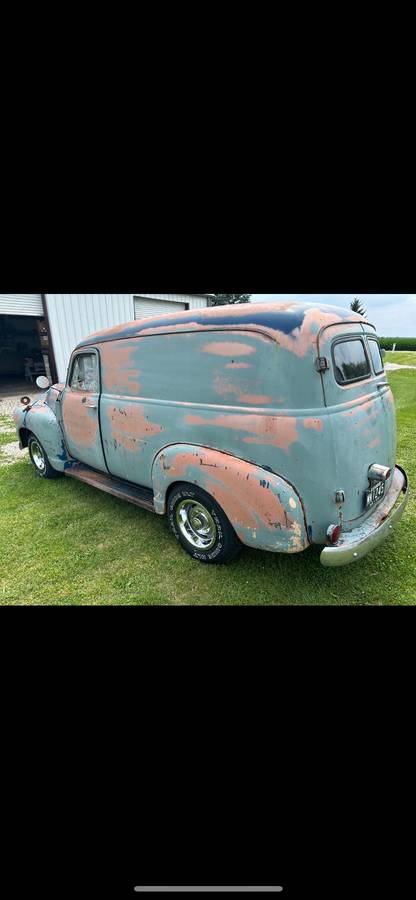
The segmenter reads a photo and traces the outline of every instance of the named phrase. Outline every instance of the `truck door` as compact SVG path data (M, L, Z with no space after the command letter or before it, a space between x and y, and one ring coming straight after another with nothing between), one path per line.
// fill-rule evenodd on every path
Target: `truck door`
M107 471L101 440L99 412L100 402L100 372L98 350L92 349L75 353L72 358L69 371L69 378L63 394L61 405L62 411L62 424L69 453L77 460L101 471Z

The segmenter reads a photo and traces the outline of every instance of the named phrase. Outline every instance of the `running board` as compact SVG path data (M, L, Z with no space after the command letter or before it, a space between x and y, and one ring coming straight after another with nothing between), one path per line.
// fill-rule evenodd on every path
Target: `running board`
M100 490L145 509L155 512L153 491L143 487L138 487L127 482L111 476L97 471L85 465L77 464L65 470L65 475L90 485Z

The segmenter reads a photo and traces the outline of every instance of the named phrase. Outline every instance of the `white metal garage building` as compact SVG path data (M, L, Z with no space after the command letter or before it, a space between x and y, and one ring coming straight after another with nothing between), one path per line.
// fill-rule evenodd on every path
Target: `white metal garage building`
M0 294L0 385L25 381L25 365L28 361L34 375L45 372L52 381L64 381L71 352L79 341L94 332L139 318L161 314L167 311L175 311L207 307L213 294Z

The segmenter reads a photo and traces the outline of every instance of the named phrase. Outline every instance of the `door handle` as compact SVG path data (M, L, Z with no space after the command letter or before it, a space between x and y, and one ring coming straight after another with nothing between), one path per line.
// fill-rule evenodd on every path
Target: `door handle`
M98 403L97 403L92 400L88 401L87 397L82 398L82 404L88 408L95 409L99 408L98 407Z

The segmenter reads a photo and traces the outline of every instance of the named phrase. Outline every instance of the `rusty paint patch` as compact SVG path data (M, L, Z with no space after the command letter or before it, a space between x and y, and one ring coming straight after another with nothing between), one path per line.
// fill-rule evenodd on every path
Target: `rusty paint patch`
M249 344L237 342L229 342L225 341L223 342L214 342L206 344L202 349L202 352L218 356L233 357L247 356L256 352L256 348Z
M298 440L297 421L296 417L272 416L265 416L253 414L246 415L232 414L209 419L196 415L190 414L185 417L186 423L190 425L199 425L224 428L251 434L256 436L243 438L244 443L253 443L261 445L272 445L287 451L292 444Z
M290 493L291 504L288 495L288 484L272 473L265 477L264 471L252 463L206 448L171 448L163 452L156 462L154 478L155 498L163 496L169 484L179 480L199 485L215 498L228 517L243 543L268 549L282 549L286 552L298 552L308 544L302 511ZM169 457L170 467L166 467L166 457Z
M135 395L139 395L140 391L140 386L139 377L141 373L135 366L134 361L132 357L135 350L137 353L137 344L134 342L119 345L115 341L114 343L104 344L101 349L103 380L103 391L109 393L126 393Z
M306 429L310 429L315 430L321 432L324 426L322 419L318 418L307 418L303 420L303 424Z
M123 403L123 405L113 405L107 408L107 415L111 424L111 437L114 442L114 448L117 449L117 444L130 451L140 451L150 437L160 433L164 430L162 425L150 421L146 415L144 407L134 403Z
M272 401L272 398L265 395L245 394L244 393L238 395L239 402L248 404L260 407L260 406L264 406L271 405Z
M95 411L81 408L81 395L69 392L65 393L64 410L64 414L65 432L70 442L75 445L91 448L96 446L98 431L98 420ZM35 408L30 411L33 413Z
M252 368L252 365L248 363L238 362L240 363L232 362L231 363L227 363L225 367L227 369L247 369Z
M236 397L238 404L248 404L260 407L272 404L272 398L265 395L259 395L244 393L242 388L232 382L231 380L220 375L216 375L213 382L214 391L221 396L229 395L230 394Z
M251 529L256 527L258 519L269 528L275 527L272 523L278 521L281 525L285 525L285 515L280 499L269 490L259 492L259 482L256 476L258 468L252 464L238 459L238 467L229 459L227 464L218 451L203 449L195 453L178 452L172 463L170 474L172 478L185 477L191 467L197 464L208 469L215 469L215 476L210 472L205 472L204 483L206 488L238 526Z

